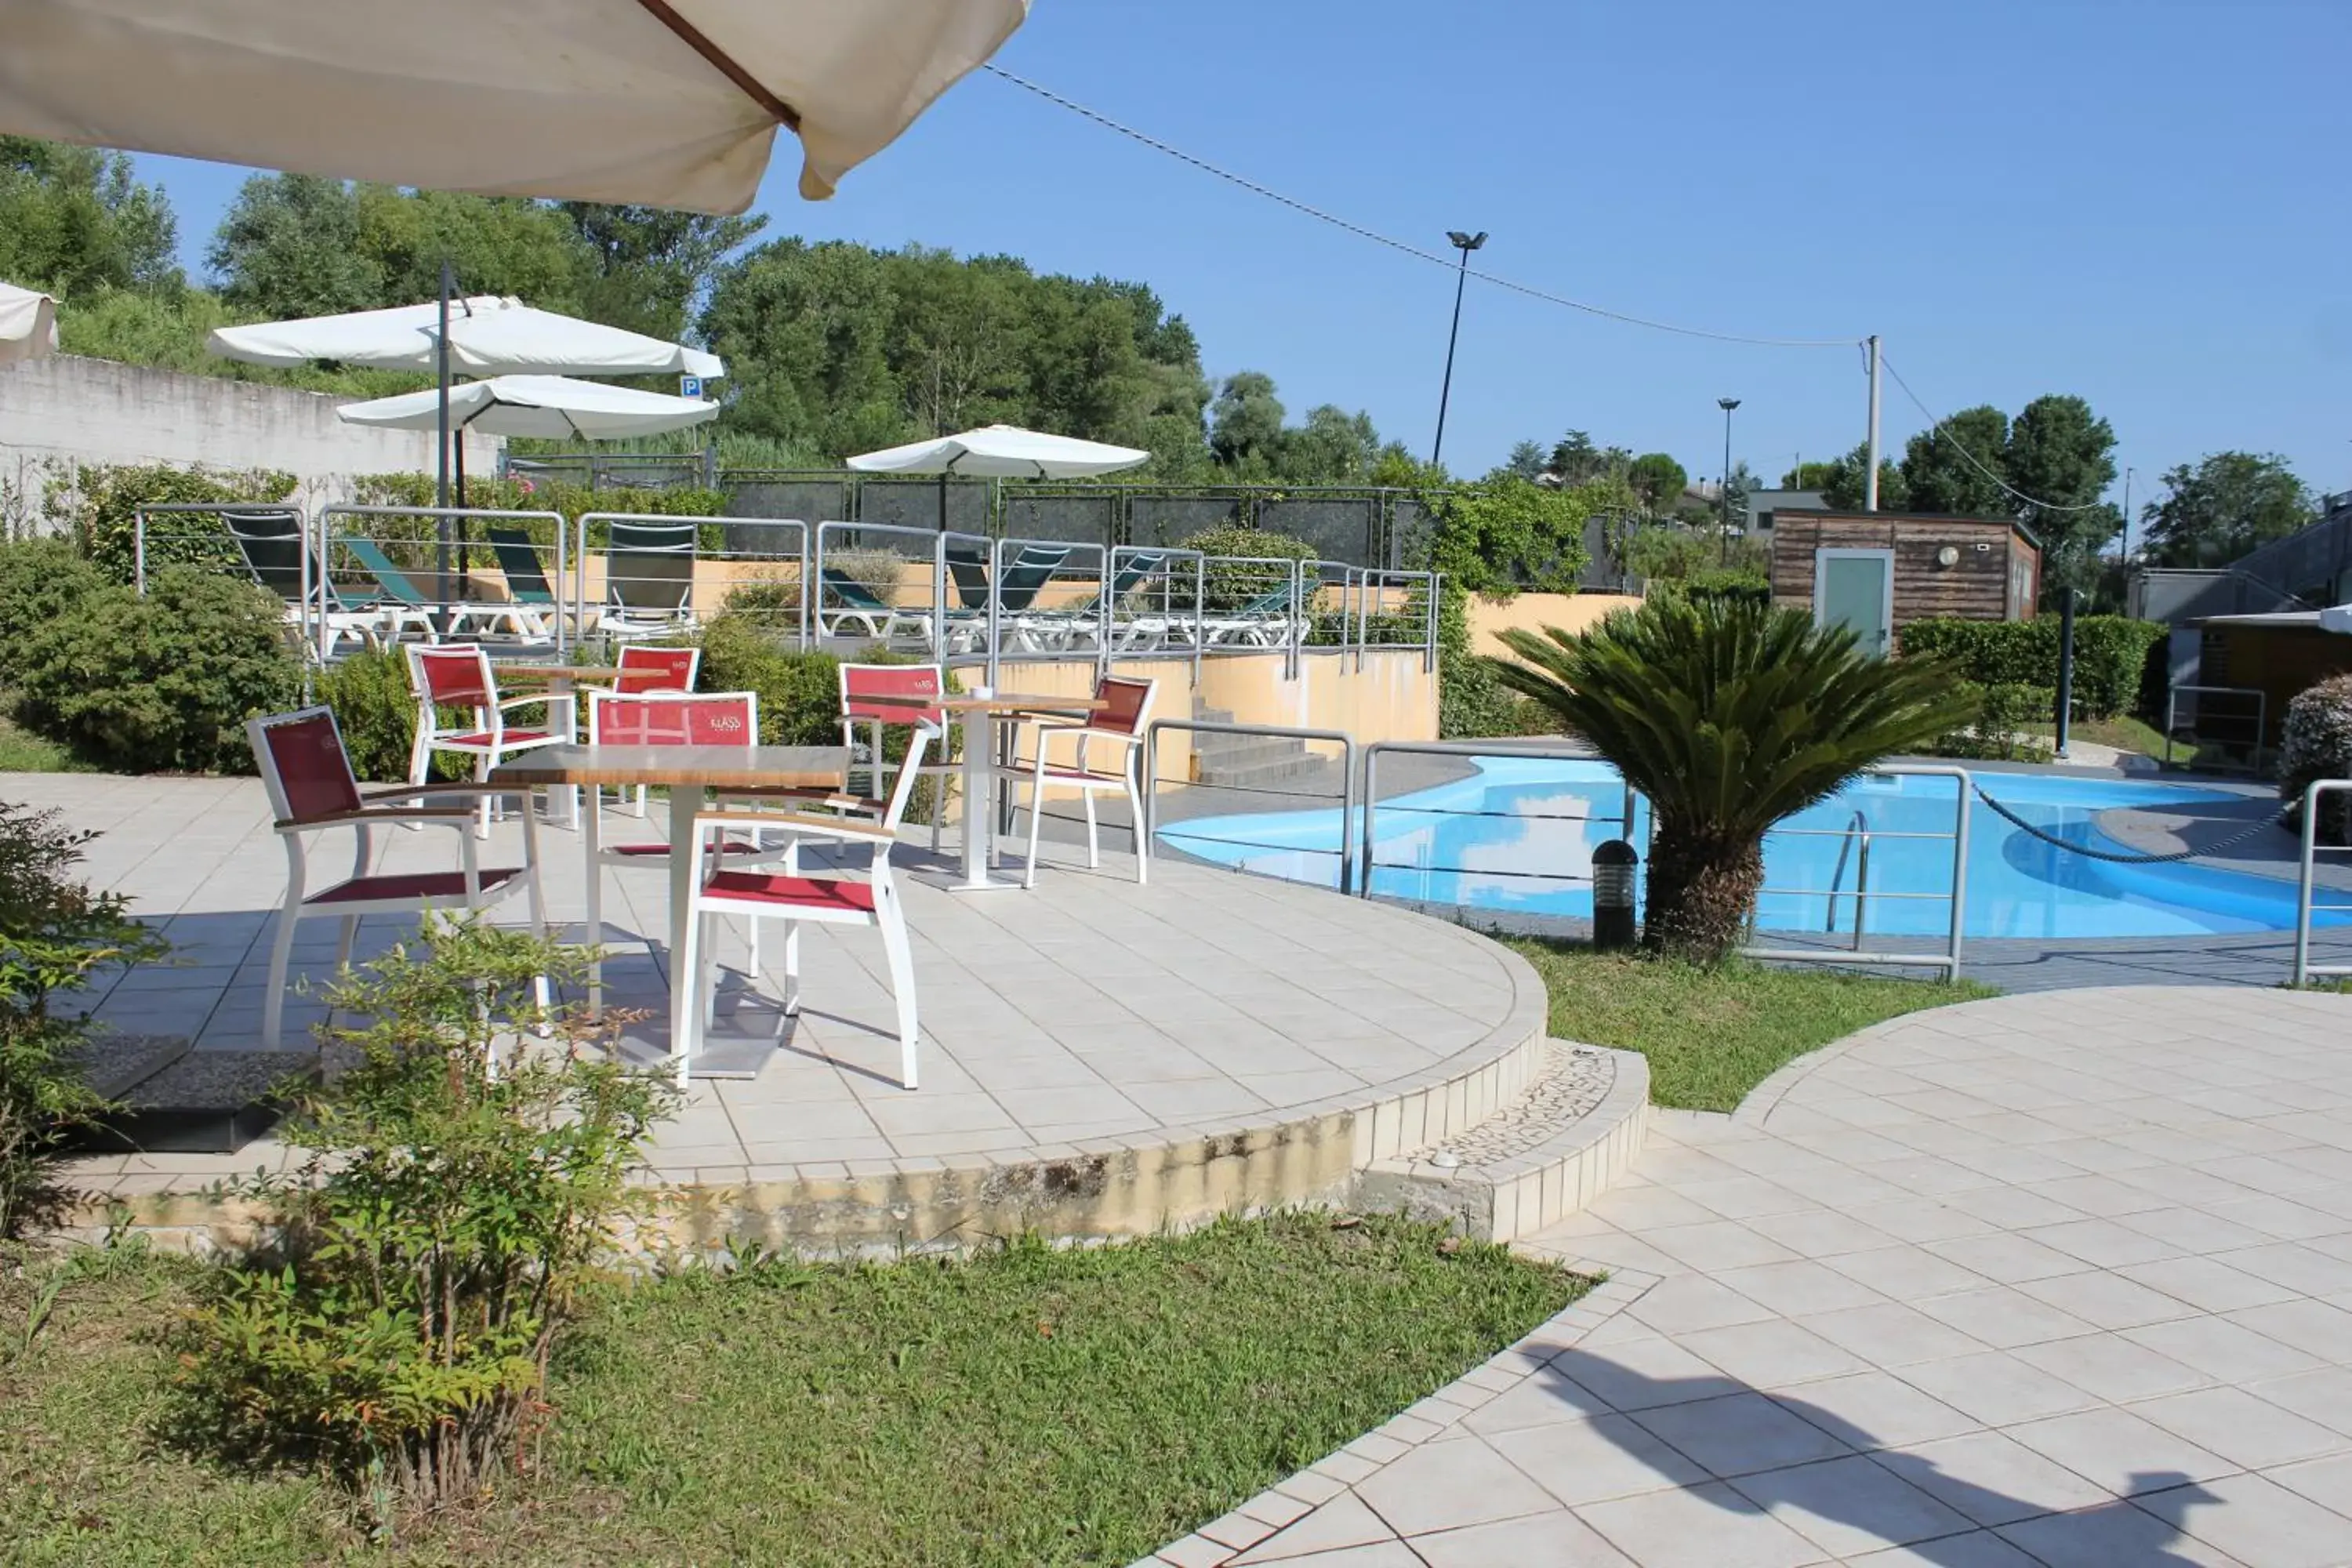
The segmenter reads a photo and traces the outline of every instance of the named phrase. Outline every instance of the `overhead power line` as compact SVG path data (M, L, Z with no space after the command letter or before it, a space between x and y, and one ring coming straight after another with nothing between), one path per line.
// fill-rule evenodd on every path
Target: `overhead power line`
M1899 374L1882 353L1880 366L1930 423L1928 433L1931 438L1948 443L1970 466L2016 500L2045 512L2068 513L2089 511L2106 505L2103 500L2070 505L2051 502L2029 495L2010 484L1983 461L1979 460L1956 435L1943 429L1950 422L1948 417L1939 418Z
M1374 230L1287 195L1187 152L992 63L982 68L998 78L1145 146L1317 221L1423 261L1456 271L1456 259ZM1704 340L1770 347L1801 348L1843 348L1858 341L1853 338L1816 339L1760 336L1727 332L1654 320L1594 305L1472 267L1466 275L1511 292L1612 321Z

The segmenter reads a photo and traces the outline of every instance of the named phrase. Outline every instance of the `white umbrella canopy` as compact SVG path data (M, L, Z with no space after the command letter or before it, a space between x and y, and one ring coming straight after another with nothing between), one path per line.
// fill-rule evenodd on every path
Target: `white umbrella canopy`
M509 375L452 386L449 400L449 425L499 436L557 438L610 439L657 434L695 426L718 416L718 404L558 376ZM423 431L437 429L440 409L438 392L429 390L344 405L337 411L343 421L371 426Z
M58 347L55 299L46 294L0 282L0 365L53 354Z
M1029 0L9 0L6 48L0 50L0 132L447 190L740 213L755 197L780 123L797 132L803 145L802 195L823 200L845 173L893 142L940 93L988 58L1026 17Z
M1134 468L1150 460L1150 451L1032 431L1003 424L847 458L845 466L857 470L1055 479L1090 477Z
M452 371L477 375L615 375L676 373L714 378L725 375L721 359L705 351L528 306L511 298L480 296L450 300L449 361ZM373 367L434 371L440 306L431 303L214 330L206 341L211 353L251 363L290 367L322 359Z

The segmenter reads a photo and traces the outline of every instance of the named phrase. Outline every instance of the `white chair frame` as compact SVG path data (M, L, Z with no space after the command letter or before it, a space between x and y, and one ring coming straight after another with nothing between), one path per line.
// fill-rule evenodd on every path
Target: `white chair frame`
M1023 886L1034 889L1037 874L1045 793L1048 787L1076 790L1081 795L1087 836L1087 867L1099 868L1098 826L1094 797L1100 793L1122 793L1129 802L1139 885L1148 882L1149 856L1141 838L1144 817L1139 783L1140 759L1159 680L1155 677L1139 682L1146 688L1131 731L1102 729L1087 723L1048 718L1033 721L1036 754L1025 763L1016 758L997 769L1001 778L1029 784L1030 831ZM1097 743L1122 748L1116 773L1089 767L1088 752ZM1047 762L1053 741L1064 737L1076 737L1076 756L1071 767L1056 767Z

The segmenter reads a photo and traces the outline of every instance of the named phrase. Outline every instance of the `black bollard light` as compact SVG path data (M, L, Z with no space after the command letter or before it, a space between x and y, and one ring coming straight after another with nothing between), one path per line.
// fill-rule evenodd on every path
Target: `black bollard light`
M1623 839L1611 839L1598 846L1592 854L1593 909L1593 942L1598 951L1615 951L1632 948L1635 941L1635 879L1640 858L1632 845Z

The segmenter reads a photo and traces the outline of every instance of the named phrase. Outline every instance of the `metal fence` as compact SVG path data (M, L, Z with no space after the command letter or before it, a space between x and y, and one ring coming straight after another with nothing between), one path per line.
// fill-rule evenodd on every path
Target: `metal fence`
M2311 959L2312 932L2315 915L2325 913L2352 916L2352 901L2317 902L2316 858L2320 853L2352 854L2352 844L2321 845L2319 841L2323 801L2331 795L2352 795L2352 779L2316 780L2307 786L2303 795L2299 864L2297 912L2292 984L2300 988L2314 978L2352 974L2352 963L2315 963Z
M1354 859L1348 827L1357 816L1357 744L1349 734L1335 730L1164 719L1152 721L1147 728L1142 763L1144 825L1138 840L1139 852L1148 856L1161 831L1181 838L1181 830L1164 829L1159 821L1160 736L1168 731L1202 735L1293 741L1307 744L1337 745L1340 750L1341 788L1337 796L1340 806L1342 829L1337 847L1329 850L1271 842L1255 847L1271 851L1334 857L1337 887L1344 895L1354 890ZM1226 788L1261 797L1272 794L1305 795L1309 792L1276 792L1249 787L1204 784L1194 779L1187 787L1214 789ZM1318 798L1336 798L1327 793Z
M1505 752L1474 742L1379 742L1364 748L1360 796L1363 802L1360 837L1355 847L1360 868L1355 884L1367 898L1380 893L1378 871L1408 870L1426 875L1476 875L1591 884L1591 873L1524 867L1462 867L1427 861L1391 863L1378 858L1378 813L1445 818L1503 818L1524 823L1555 821L1618 823L1621 836L1630 840L1634 837L1639 798L1631 787L1623 785L1623 806L1616 816L1601 816L1591 813L1528 813L1406 805L1392 803L1383 807L1379 798L1378 766L1381 756L1426 755L1470 759L1508 757L1591 762L1590 752L1559 747L1525 747ZM1348 823L1342 821L1344 841Z
M1941 764L1886 763L1869 769L1864 777L1937 777L1955 781L1954 823L1949 833L1873 828L1865 808L1857 808L1843 828L1815 828L1778 825L1767 833L1767 841L1774 837L1835 837L1843 843L1826 888L1763 887L1759 892L1759 906L1766 898L1795 899L1801 907L1813 900L1822 900L1821 929L1825 936L1834 935L1842 905L1852 909L1852 942L1850 947L1748 945L1742 950L1750 957L1769 960L1941 969L1948 978L1958 978L1961 968L1973 780L1967 769ZM1869 884L1870 848L1874 840L1948 841L1953 846L1951 884L1948 892L1873 889ZM1871 900L1926 900L1948 905L1947 940L1943 951L1865 950L1868 910ZM1843 883L1849 866L1855 875L1851 890Z

